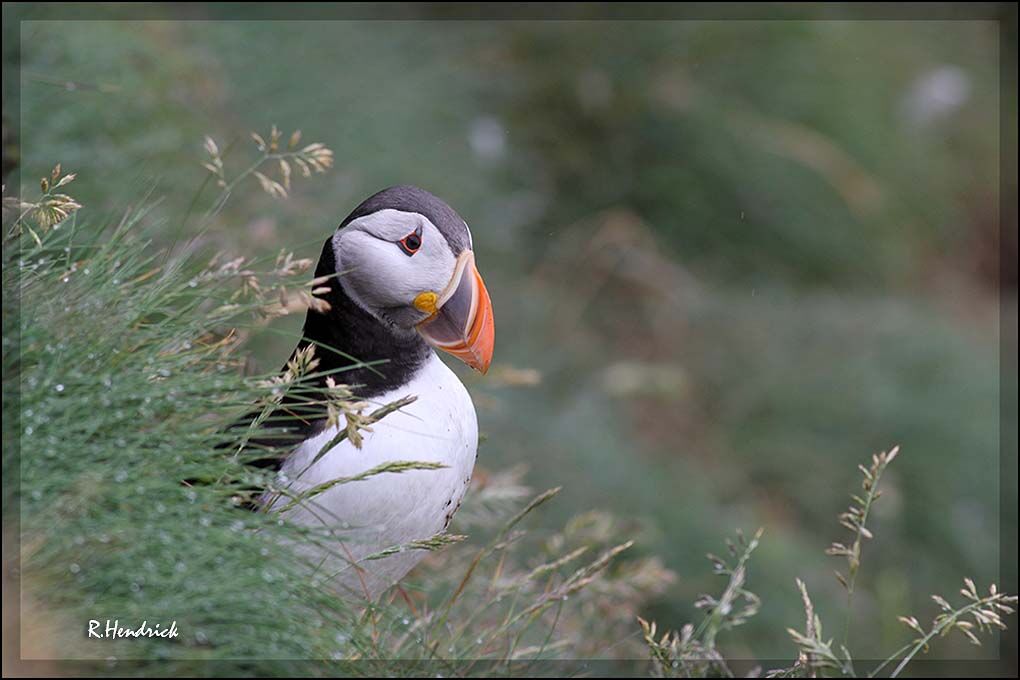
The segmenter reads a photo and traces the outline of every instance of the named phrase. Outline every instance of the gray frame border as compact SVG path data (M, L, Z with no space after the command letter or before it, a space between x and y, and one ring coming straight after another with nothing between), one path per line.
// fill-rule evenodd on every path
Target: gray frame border
M738 20L990 20L999 24L1000 204L999 208L1000 362L1000 516L1017 510L1017 497L1007 498L1001 481L1017 474L1017 326L1003 324L1009 304L1003 290L1002 272L1015 265L1017 236L1017 4L992 2L868 3L658 3L654 2L550 3L313 3L20 3L3 3L3 32L6 39L14 38L16 52L20 54L20 22L32 20L36 4L48 4L47 15L67 20L361 20ZM92 661L21 661L20 626L9 626L11 613L20 624L20 567L7 557L20 555L19 476L18 472L20 416L4 426L3 641L5 677L11 671L43 676L57 670L68 675L113 675L143 668L148 662L121 661L114 666ZM1015 677L1018 669L1001 656L1008 636L1012 636L1016 648L1017 625L1000 638L999 660L959 661L922 659L911 663L912 675L923 677ZM538 662L521 670L552 676L584 674L599 677L628 676L647 669L645 662L579 661ZM358 669L351 664L302 659L270 661L285 665L289 675L371 673L371 660ZM1009 533L1000 518L999 573L1003 589L1016 591L1017 533ZM14 130L20 130L20 64L3 64L4 111ZM757 665L789 664L790 658L732 662L735 672L747 672ZM20 324L20 300L4 302L3 325ZM8 387L5 375L3 399L13 413L20 415L18 387ZM438 669L420 662L397 662L420 674ZM20 355L20 335L13 332L14 347L4 347L4 354ZM20 167L11 172L11 182L20 185ZM206 662L209 675L217 675L216 662ZM472 664L476 668L492 662L481 660ZM514 668L503 669L510 676Z

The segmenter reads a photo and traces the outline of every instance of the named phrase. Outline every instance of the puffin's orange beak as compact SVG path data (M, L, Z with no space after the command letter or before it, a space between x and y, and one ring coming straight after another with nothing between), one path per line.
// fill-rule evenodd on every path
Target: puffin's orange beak
M429 344L455 356L474 369L484 374L490 365L494 346L494 317L490 298L483 281L475 266L473 252L468 250L462 253L458 259L454 274L447 288L435 303L435 311L417 327L418 331Z

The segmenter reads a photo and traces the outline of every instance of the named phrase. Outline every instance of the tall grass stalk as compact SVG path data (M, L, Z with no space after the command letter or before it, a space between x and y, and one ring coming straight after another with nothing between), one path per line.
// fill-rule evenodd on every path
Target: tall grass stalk
M842 641L844 647L849 644L849 636L852 617L853 598L857 577L861 562L863 541L872 538L872 534L866 525L873 503L882 495L879 486L882 475L887 467L899 453L899 446L892 448L888 453L882 452L873 456L871 468L858 465L863 477L861 484L863 497L856 494L851 494L852 502L847 511L839 516L840 524L854 533L850 548L835 541L826 551L828 555L844 556L847 561L847 575L835 571L837 579L847 591Z

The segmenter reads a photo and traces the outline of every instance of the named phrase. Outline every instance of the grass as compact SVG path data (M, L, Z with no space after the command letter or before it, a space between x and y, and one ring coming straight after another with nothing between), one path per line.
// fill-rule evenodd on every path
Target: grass
M879 484L884 470L899 454L899 446L874 455L870 467L861 466L863 497L853 494L850 509L839 516L839 523L852 532L854 539L850 547L835 542L825 551L827 555L844 557L848 563L847 576L837 570L834 575L847 592L842 642L824 636L822 623L803 580L795 579L804 609L805 623L803 631L793 628L786 629L798 652L796 660L791 666L766 670L765 677L877 677L888 668L888 677L898 677L917 656L928 651L933 641L956 631L977 647L982 645L978 635L1008 630L1002 617L1014 614L1018 598L999 591L995 584L990 585L985 595L980 594L971 578L965 578L961 594L967 602L955 606L939 594L931 596L939 610L927 630L914 616L899 616L897 620L918 636L870 668L855 668L853 654L848 646L854 587L861 564L863 542L874 537L867 525L870 508L880 496ZM717 634L743 624L758 612L761 602L758 596L746 589L748 562L762 535L761 529L748 541L739 533L736 542L727 543L733 562L732 566L719 557L708 555L715 572L729 578L721 597L703 596L697 605L707 611L699 625L686 624L679 632L669 630L659 638L656 624L639 619L656 677L733 677L733 671L717 644Z
M714 587L700 556L736 527L767 526L766 540L754 555L754 585L759 592L778 593L731 640L730 656L776 658L786 652L785 628L801 618L791 574L801 574L837 640L846 593L815 554L827 537L861 455L899 441L910 451L889 473L875 517L884 529L871 546L853 607L862 624L851 630L855 651L873 658L900 642L897 613L922 610L929 595L963 574L1016 590L1016 569L999 562L998 535L1015 536L1016 478L1000 477L999 451L1016 439L1000 431L999 298L971 274L982 252L997 270L998 66L994 29L971 22L503 22L59 21L26 22L21 42L5 40L5 103L22 111L19 138L26 197L58 158L81 175L67 189L92 222L118 219L125 202L153 187L160 200L140 229L158 250L197 237L210 251L273 258L283 243L299 258L317 256L323 237L359 200L384 186L411 181L444 197L469 221L499 320L498 362L538 372L541 384L515 389L465 375L487 437L480 460L493 471L526 463L535 489L564 485L557 499L530 519L532 530L557 530L579 509L599 506L621 518L621 540L638 539L630 553L655 554L680 575L643 613L662 622L692 620L697 595ZM249 176L204 233L199 221L221 190L202 168L204 134L214 136L231 179L260 156L246 130L270 131L273 121L301 127L308 142L321 140L336 152L336 169L305 182L295 164L288 200L272 198ZM970 94L959 110L920 126L902 114L917 82L948 64L963 71ZM245 337L244 354L256 374L276 370L291 350L300 314L290 314ZM862 172L883 191L879 212L861 213L847 201ZM944 659L988 657L956 635L933 652ZM40 20L59 19L59 9L40 4L12 12ZM502 154L478 155L476 137L497 141ZM858 165L853 175L832 164L834 149ZM603 212L629 217L614 232ZM279 183L279 167L269 162L259 171ZM266 57L266 45L292 45ZM206 187L186 221L197 188Z
M516 475L495 475L472 491L458 523L472 526L472 540L454 533L386 549L438 552L421 588L409 583L372 607L354 606L336 597L322 574L283 545L310 544L335 553L335 536L282 522L275 515L246 509L260 489L283 491L278 479L245 463L265 452L223 445L238 441L224 427L255 406L265 414L317 367L313 353L295 358L281 374L247 375L239 348L246 337L277 316L303 311L317 282L306 280L310 263L285 252L263 262L216 253L209 259L192 243L168 254L137 237L148 214L145 204L127 210L116 225L91 224L72 211L62 220L49 221L44 212L12 203L3 260L5 423L20 423L20 432L5 427L4 469L20 476L20 485L5 485L4 509L20 511L22 583L27 599L39 605L22 610L23 635L36 646L39 658L104 660L105 668L164 674L203 672L213 660L220 671L288 674L294 667L284 660L364 661L402 659L464 673L477 658L494 667L547 659L587 657L627 638L618 615L592 616L592 610L610 606L629 615L670 577L651 560L618 560L632 542L614 542L605 517L580 516L556 533L528 535L529 514L555 497L557 488L532 496ZM82 634L88 619L149 622L175 620L182 635L172 643L147 638L91 646ZM352 439L406 401L365 412L367 404L352 401L339 372L321 398L350 426L341 434ZM411 460L331 484L354 484L365 476L426 467ZM386 673L414 673L422 666L393 664ZM365 663L347 668L349 673L369 673L380 667ZM307 502L317 490L291 502Z
M4 471L20 471L20 495L5 485L4 509L18 508L22 519L22 584L27 595L22 624L25 637L50 640L37 649L42 658L104 659L108 670L129 659L141 662L127 669L164 674L199 671L215 660L217 671L289 674L302 659L308 672L490 674L532 671L551 660L640 658L637 622L655 674L662 676L733 675L720 641L759 614L764 600L748 589L750 561L763 532L728 542L729 559L709 555L715 573L728 579L720 596L700 596L701 621L660 635L657 624L639 617L644 606L672 582L672 575L655 557L633 556L632 530L603 513L581 513L555 532L527 532L529 517L559 494L559 487L534 495L524 486L520 470L488 475L472 489L456 524L471 534L441 534L384 550L369 559L413 549L431 553L416 577L368 607L337 599L317 568L281 546L306 542L334 552L335 536L247 509L261 490L284 493L280 480L245 464L260 455L223 428L255 404L264 416L318 367L313 348L292 359L281 373L246 375L241 350L245 338L278 316L301 312L315 300L309 292L330 282L304 279L312 263L284 251L271 260L249 260L218 253L207 259L190 243L175 253L161 252L136 236L148 213L145 204L126 210L119 223L103 226L80 221L80 204L67 193L75 177L56 167L41 183L39 198L5 201L4 302L4 390L21 400L5 399L5 422L21 422L19 457L5 444ZM984 595L967 578L961 606L934 595L939 611L927 628L911 615L898 618L916 636L872 669L856 668L849 648L853 600L882 476L900 451L897 447L861 467L861 492L838 520L851 534L849 545L835 541L826 552L847 561L835 577L847 592L841 642L826 637L804 581L796 579L804 610L805 629L787 629L798 656L791 666L766 670L771 677L900 673L937 639L955 631L976 645L980 634L1003 628L1017 601L992 585ZM113 641L99 649L83 643L79 623L88 619L151 620L156 611L161 621L177 621L182 637L170 645L160 640ZM211 222L242 181L252 176L267 194L285 199L289 174L283 169L278 191L259 169L276 155L280 136L274 127L268 143L257 136L258 161L229 181L216 143L207 139L211 173L223 191L204 218ZM335 422L347 422L339 437L359 441L360 432L407 403L407 399L373 408L353 399L339 371L322 393L304 396L325 401ZM373 476L435 466L407 460L312 488L288 504L306 503L322 490ZM319 144L292 153L332 154Z

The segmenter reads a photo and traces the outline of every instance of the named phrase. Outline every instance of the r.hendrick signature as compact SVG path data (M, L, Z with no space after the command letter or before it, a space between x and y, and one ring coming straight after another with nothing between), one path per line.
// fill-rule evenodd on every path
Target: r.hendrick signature
M120 626L119 621L106 619L104 628L100 620L89 620L88 625L87 637L100 639L107 638L163 638L172 639L178 637L177 625L175 619L167 628L158 622L150 626L147 620L143 621L140 626L133 628Z

